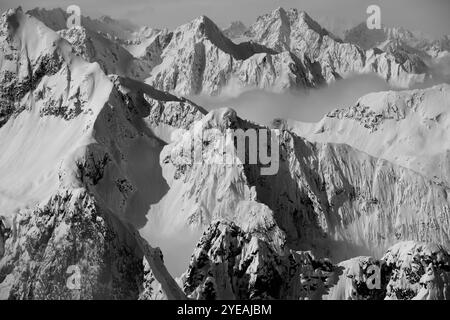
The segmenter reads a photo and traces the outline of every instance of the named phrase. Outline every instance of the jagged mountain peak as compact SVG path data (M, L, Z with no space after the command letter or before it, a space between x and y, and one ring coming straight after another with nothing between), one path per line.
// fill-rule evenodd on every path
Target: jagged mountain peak
M376 47L383 49L386 45L393 42L400 43L409 47L417 49L423 49L433 41L432 37L423 33L409 30L403 27L390 27L383 25L381 29L368 29L366 22L363 22L346 31L344 37L344 41L356 44L367 50Z
M287 52L279 53L272 49L254 42L245 42L236 44L224 35L214 22L205 16L201 16L186 24L179 27L172 33L167 45L161 51L159 63L152 71L150 77L145 81L161 89L176 92L180 94L199 94L205 91L209 94L217 94L230 84L230 90L234 90L232 87L235 81L241 86L269 87L279 91L292 88L302 88L309 87L314 82L320 82L320 78L313 70L309 69L298 59Z
M279 7L272 12L258 17L256 24L251 26L250 29L255 29L263 27L269 28L273 26L279 28L281 33L282 31L290 33L292 31L291 28L296 28L300 27L314 31L322 36L329 35L335 38L306 12L293 8L287 10L281 7ZM257 30L253 30L254 33Z
M238 20L236 21L232 21L229 26L231 28L244 28L242 29L246 28L246 26L242 21Z
M174 38L182 37L188 41L202 41L203 39L207 39L222 49L228 49L234 46L231 40L225 37L220 29L211 19L204 15L202 15L179 27L174 30Z
M198 31L205 34L205 35L214 36L216 32L221 32L217 25L208 17L205 15L200 15L192 20L186 24L188 29L190 29L194 31Z
M43 22L50 28L56 31L66 28L67 13L61 8L57 8L47 9L37 7L26 12L27 13Z
M246 31L248 31L248 29L246 25L241 21L233 21L229 26L224 29L223 30L224 35L233 40L243 36Z
M450 186L450 152L450 141L446 138L449 134L450 85L442 84L425 89L420 89L400 91L387 91L370 93L362 97L351 107L332 111L317 124L297 124L295 131L301 136L306 137L312 141L340 143L345 143L374 156L382 158L418 172L439 184Z

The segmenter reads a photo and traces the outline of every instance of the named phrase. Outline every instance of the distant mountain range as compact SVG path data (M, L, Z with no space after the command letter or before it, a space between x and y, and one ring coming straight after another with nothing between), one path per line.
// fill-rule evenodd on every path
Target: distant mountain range
M269 128L241 118L231 107L209 111L180 95L226 95L228 90L256 88L282 93L292 90L313 90L355 74L377 74L394 86L410 87L436 76L430 65L449 53L446 41L418 44L409 33L384 29L368 40L361 26L349 31L343 41L326 30L303 11L278 9L257 19L249 28L237 23L223 32L204 15L172 31L139 27L109 18L93 19L83 17L81 26L65 29L66 14L61 10L34 9L27 13L20 8L7 10L0 18L0 299L447 299L450 295L450 197L450 144L450 84L443 83L423 89L397 90L367 94L352 105L330 112L317 124L306 124L294 119L276 119ZM233 164L217 164L207 161L223 154L216 144L227 131L240 129L260 131L268 129L279 130L279 171L273 175L261 175L262 163L250 164L234 155ZM152 233L161 233L185 241L185 228L203 232L182 275L170 274L162 249L152 247ZM194 162L184 147L190 138L202 133L202 162ZM80 269L80 289L67 287L67 269L73 265ZM373 290L366 287L374 265L381 270L380 286ZM245 37L248 41L236 43L229 37Z
M261 17L248 28L240 22L236 22L223 31L209 18L202 16L172 31L133 26L107 17L94 20L83 16L82 27L62 36L68 40L90 61L98 61L108 73L112 72L142 80L160 89L183 95L218 95L258 88L279 92L320 87L340 79L361 74L376 74L394 87L407 88L435 79L442 80L443 74L435 67L449 52L445 40L430 42L418 39L409 31L398 29L384 29L377 32L364 31L365 23L346 32L344 41L323 28L306 13L294 9L286 10L279 8ZM35 9L28 12L56 31L65 29L65 12L60 9ZM389 38L403 41L401 46L397 42L382 40ZM123 51L129 51L133 58ZM108 54L110 47L115 49ZM108 40L116 44L108 44Z

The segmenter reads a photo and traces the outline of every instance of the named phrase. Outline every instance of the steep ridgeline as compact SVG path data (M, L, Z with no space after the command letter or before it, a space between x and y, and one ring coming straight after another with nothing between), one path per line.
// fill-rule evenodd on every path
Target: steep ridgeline
M288 50L300 58L306 55L313 61L320 63L322 75L328 83L341 78L345 78L351 75L365 73L377 74L394 86L407 88L414 84L421 83L428 78L428 71L425 65L418 56L398 53L393 51L371 50L366 51L357 45L347 42L343 42L323 28L306 13L294 9L286 10L279 8L274 11L258 18L256 22L250 26L246 36L250 37L253 41L279 52Z
M309 252L295 251L278 247L275 242L279 240L280 233L273 233L270 239L264 239L257 228L245 231L232 222L216 222L212 223L206 231L195 249L188 269L181 279L184 291L188 297L196 299L320 299L322 295L327 293L332 284L327 284L327 279L339 269L326 259L317 259Z
M277 250L272 242L264 240L256 229L245 231L233 223L217 221L208 228L194 251L188 270L182 277L183 289L188 297L196 299L264 299L353 300L450 300L448 284L450 280L450 255L445 249L437 245L413 242L401 242L388 249L381 259L369 257L356 257L334 265L327 259L318 259L309 251L297 251L286 249Z
M356 44L365 49L373 51L377 48L390 53L394 55L398 61L406 61L406 67L411 70L415 69L419 71L418 67L423 69L425 64L435 81L450 83L450 39L449 35L445 35L438 39L434 39L427 35L417 32L413 32L403 28L390 28L384 27L379 30L371 30L367 28L366 23L362 23L346 31L344 41L351 43Z
M98 63L89 63L74 53L77 49L55 32L19 8L5 12L0 18L0 240L0 299L80 299L103 298L126 299L241 298L297 298L346 297L355 285L342 275L355 264L333 265L327 258L338 261L362 254L383 255L386 249L401 240L433 242L449 248L450 208L448 186L415 171L357 150L347 145L325 142L310 143L287 128L289 123L279 123L279 171L274 175L262 176L260 164L244 165L244 159L232 158L237 163L226 165L210 162L223 154L217 144L227 129L266 129L241 119L229 108L208 113L191 102L134 80L114 75L106 76ZM446 298L448 294L443 284L448 283L448 254L440 246L411 243L391 248L385 256L388 267L381 293L368 294L372 298ZM141 235L155 227L169 234L181 231L187 225L206 229L194 253L187 271L180 279L181 289L166 269L161 251L151 247ZM226 54L244 59L244 63L255 56L277 54L252 52L263 47L250 44L230 45L226 38L214 38L216 48L227 48ZM446 98L421 98L415 92L398 93L423 115L418 101L428 101L425 114L436 112ZM194 163L184 147L192 136L202 134L203 162ZM205 46L213 44L209 39L210 23L203 19L194 23ZM162 55L172 49L170 43L183 42L182 32L173 34ZM407 110L399 107L384 115L406 114ZM365 288L357 285L357 297L367 297ZM68 280L79 274L79 290ZM429 91L447 92L446 86L440 86ZM411 253L417 257L404 263ZM445 114L435 121L445 122Z
M98 19L94 19L81 15L81 26L87 29L91 33L97 33L117 43L127 49L134 56L138 58L142 56L143 51L153 40L155 36L161 33L167 33L167 30L154 29L144 26L143 27L137 26L130 22L122 20L116 20L104 15ZM59 31L67 28L67 19L69 15L60 8L51 9L49 10L42 8L36 8L26 12L30 15L36 18L45 24L54 31Z
M38 20L25 14L20 8L5 12L0 19L0 86L2 121L0 129L0 266L0 297L16 299L88 299L95 298L138 299L184 298L183 294L164 266L161 251L151 248L135 229L145 223L145 213L150 203L159 201L167 188L158 163L165 136L180 128L189 128L193 121L201 117L204 111L188 101L157 90L136 81L115 76L108 78L97 63L91 64L74 55L70 44ZM77 270L80 277L80 290L66 284L69 276Z
M69 15L60 8L49 10L38 8L26 12L30 15L40 20L50 28L57 32L65 39L71 43L76 54L82 57L89 62L98 62L103 70L106 74L116 74L141 80L145 79L148 75L153 67L159 60L153 61L153 57L146 56L145 49L155 43L155 37L165 33L159 30L145 27L139 27L126 24L108 17L103 17L99 19L92 19L82 16L81 21L81 26L77 26L67 29L66 22Z
M280 54L254 43L235 44L225 37L216 25L206 17L201 17L171 32L143 27L125 28L120 22L110 18L92 19L83 16L81 20L82 28L65 29L66 13L60 9L47 10L43 9L33 9L29 13L41 20L51 28L59 31L61 35L75 45L76 50L90 61L97 61L107 73L111 72L137 79L147 78L148 83L160 89L185 95L200 94L216 95L222 92L234 94L246 88L261 88L279 91L308 88L323 82L316 66L307 60L303 61L287 52ZM115 50L108 53L110 47ZM123 52L128 49L129 55Z
M249 30L248 29L243 22L239 21L233 21L228 27L222 30L223 34L227 37L235 42L241 42L237 40L241 39L244 35L244 33Z
M159 89L185 95L234 95L249 89L265 89L277 92L315 87L357 74L377 74L392 85L406 88L428 80L429 68L439 69L434 65L426 65L418 55L395 46L365 50L355 44L343 42L327 31L305 13L294 9L288 10L279 8L270 13L262 16L248 29L241 23L236 22L222 32L209 18L202 16L171 31L139 27L109 18L93 19L82 17L81 21L83 30L64 30L66 13L60 9L34 9L29 12L55 30L60 30L61 34L76 45L78 51L93 61L97 61L106 70L137 79L147 78L145 82ZM104 47L113 48L112 52L106 52ZM238 44L227 38L232 37Z
M377 92L369 94L361 98L351 107L332 111L316 124L293 122L288 126L298 134L312 141L340 143L344 143L363 151L373 156L382 158L420 173L438 183L450 186L450 121L450 85L444 84L422 90Z
M450 290L448 286L450 278L450 255L443 247L433 244L418 243L413 241L399 243L388 249L380 260L369 257L357 257L340 263L335 267L335 271L331 277L334 284L322 298L336 300L366 300L375 299L398 300L450 300ZM379 270L379 280L373 279L375 268ZM379 286L371 289L377 282Z
M143 80L151 69L151 65L140 59L135 58L125 49L116 42L110 40L97 32L93 32L83 27L74 27L59 31L60 36L71 43L75 53L84 59L89 62L98 62L102 69L107 74L116 74L137 79Z
M237 46L223 34L212 21L205 17L201 17L176 29L172 34L172 38L165 48L159 44L168 42L158 41L157 50L152 50L153 57L161 52L160 58L161 63L154 68L146 82L162 89L183 94L207 94L214 95L235 93L247 88L271 89L278 92L294 88L313 87L358 74L377 74L393 86L407 88L425 81L430 77L428 68L418 55L403 51L396 47L389 47L384 51L380 49L371 49L366 52L357 45L343 42L324 29L304 12L293 9L287 11L281 8L261 17L234 41L240 42ZM238 23L223 31L227 34L233 34L235 29L242 31L244 27Z
M316 86L322 82L321 76L315 72L314 65L310 63L309 59L300 59L288 52L278 53L256 43L247 42L236 44L224 36L217 26L204 15L189 23L181 26L174 30L170 40L161 53L161 63L154 68L146 82L162 90L171 91L186 95L193 94L201 94L216 95L222 93L231 93L247 88L257 88L281 91L292 89L302 89Z
M312 250L314 255L329 258L338 261L360 254L382 255L387 248L399 241L410 240L433 242L448 246L450 203L448 196L449 188L411 170L372 156L343 144L325 143L311 143L286 130L280 130L280 160L278 172L274 175L262 176L258 165L218 164L214 160L222 154L217 142L228 128L236 129L261 128L239 119L232 109L219 109L211 112L193 126L189 132L174 137L174 142L163 148L161 155L163 174L170 188L161 200L150 209L148 216L149 222L144 231L158 224L157 228L163 232L175 234L186 224L197 226L207 226L216 219L234 222L242 230L256 233L261 240L275 242L276 251L286 247L295 250ZM201 134L203 143L203 161L193 163L191 152L185 152L191 138Z
M417 53L422 57L430 56L431 57L436 57L445 52L450 50L449 36L446 35L438 39L434 39L427 35L417 32L413 32L404 28L394 28L382 27L382 29L368 29L366 23L364 22L350 29L345 32L344 41L356 44L366 50L377 47L383 49L388 46L395 43L415 51Z

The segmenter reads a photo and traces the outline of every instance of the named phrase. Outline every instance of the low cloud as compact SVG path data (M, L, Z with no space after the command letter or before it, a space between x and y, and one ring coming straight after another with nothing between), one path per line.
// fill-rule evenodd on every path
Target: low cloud
M247 91L235 97L209 97L203 96L195 97L191 97L192 100L209 110L224 107L230 107L236 110L239 116L243 118L267 125L275 118L280 118L291 119L306 122L317 122L327 113L337 108L341 108L348 107L355 103L361 96L373 92L388 90L390 89L389 85L383 80L376 76L366 75L360 75L347 79L338 81L324 88L311 90L307 93L290 93L280 94L267 92L260 90Z

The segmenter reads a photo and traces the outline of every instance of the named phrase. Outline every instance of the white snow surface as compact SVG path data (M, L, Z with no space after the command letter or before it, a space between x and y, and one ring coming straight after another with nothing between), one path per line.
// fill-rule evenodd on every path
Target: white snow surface
M449 186L450 180L450 85L444 84L425 89L418 89L410 91L389 91L373 93L363 96L352 106L331 112L317 123L304 123L291 121L290 126L296 133L312 141L344 143L375 156L411 169L422 174L431 179Z

